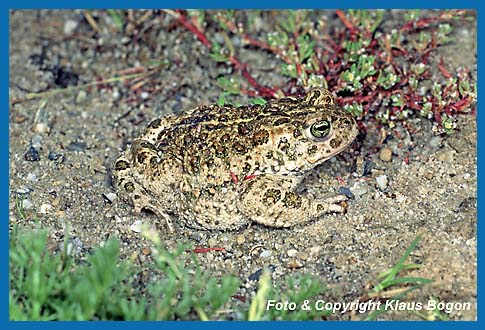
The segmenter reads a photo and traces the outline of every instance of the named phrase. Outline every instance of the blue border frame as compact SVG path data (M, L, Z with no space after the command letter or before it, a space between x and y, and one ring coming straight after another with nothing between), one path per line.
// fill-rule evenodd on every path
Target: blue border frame
M3 73L0 79L0 90L2 103L5 107L1 114L0 146L3 151L0 166L3 174L0 178L2 186L1 192L2 211L7 219L2 234L4 238L0 254L2 265L1 279L3 304L2 317L0 323L6 328L29 329L33 327L64 328L78 329L82 327L135 328L152 329L161 327L168 328L187 328L197 327L215 329L229 326L242 329L247 327L265 329L269 327L296 328L314 329L328 326L341 328L354 327L376 327L375 322L272 322L256 322L249 324L245 322L174 322L92 322L88 323L82 322L14 322L8 321L8 265L9 173L9 147L8 143L9 135L9 112L4 110L9 109L8 95L9 81L8 69L9 59L6 51L9 40L9 9L51 9L60 8L64 9L87 8L154 8L158 7L169 8L272 8L285 9L308 8L326 8L330 9L343 8L395 8L404 9L421 8L434 9L457 8L476 9L477 14L478 36L482 36L483 26L479 18L481 7L480 1L465 0L460 1L452 0L437 0L423 1L411 0L403 1L375 0L363 2L356 0L348 0L321 2L302 0L297 2L291 1L261 1L247 0L243 2L232 2L217 0L207 0L203 2L193 0L156 2L144 0L132 1L118 1L110 0L102 2L90 0L85 1L75 0L70 2L54 0L41 3L30 0L21 0L15 1L5 0L1 2L0 21L1 43L4 47L0 57ZM482 323L482 314L478 308L478 322L439 322L439 324L430 322L413 322L412 324L400 322L392 322L393 327L403 328L408 326L419 327L447 327L462 328L479 327ZM477 219L482 214L480 207L480 189L482 164L480 155L483 142L483 135L477 127L477 194L478 202ZM479 128L483 126L482 119L477 107L477 122ZM482 49L485 45L478 42L477 57L483 53ZM478 65L478 82L483 76L483 70ZM477 302L482 290L477 282ZM481 274L480 267L477 268L477 276ZM392 325L386 322L381 325L387 326ZM478 92L480 101L480 91L479 87ZM480 232L479 225L476 232Z

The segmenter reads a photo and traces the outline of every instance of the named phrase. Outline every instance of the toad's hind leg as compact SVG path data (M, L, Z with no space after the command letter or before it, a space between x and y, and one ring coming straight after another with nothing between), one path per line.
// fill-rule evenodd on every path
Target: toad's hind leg
M251 181L240 199L238 207L241 213L248 217L257 223L272 227L290 227L299 224L304 224L324 214L332 212L341 213L345 212L345 208L337 204L347 199L344 195L338 195L325 199L315 199L313 195L309 194L298 194L295 190L299 182L297 178L269 175L261 175Z

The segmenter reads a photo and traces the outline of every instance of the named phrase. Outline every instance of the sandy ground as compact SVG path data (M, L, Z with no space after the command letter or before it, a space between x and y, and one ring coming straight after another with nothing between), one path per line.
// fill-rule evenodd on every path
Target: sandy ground
M171 235L152 213L133 215L131 206L123 201L112 187L111 176L114 161L122 149L154 118L166 113L182 111L201 104L215 103L220 92L215 79L231 72L226 66L215 63L200 42L168 16L148 22L150 27L134 42L130 37L123 37L105 15L100 16L101 36L93 37L93 32L80 11L13 11L10 16L10 224L32 227L36 221L50 232L53 241L61 242L68 225L70 240L81 257L109 238L119 238L122 242L122 258L131 257L145 267L150 261L150 244L130 227L138 220L156 226L170 249L183 242L199 247L223 247L226 251L197 255L202 267L213 275L234 274L245 283L239 294L250 299L257 285L246 281L249 276L266 265L274 265L273 279L277 284L288 274L314 274L331 288L322 298L334 302L351 302L362 296L379 273L394 265L417 234L424 235L418 249L411 254L409 262L421 264L422 268L408 274L434 279L434 283L415 292L405 300L426 303L431 295L444 302L471 302L471 310L454 310L449 315L451 319L472 320L476 318L476 116L464 116L459 119L459 132L447 137L433 135L430 122L420 119L409 120L416 132L411 136L398 126L403 139L389 138L384 145L379 145L376 128L371 127L359 143L313 172L307 182L307 187L317 193L338 188L337 175L357 194L349 203L346 215L329 215L310 224L290 229L278 230L256 225L234 232L209 232L180 228ZM121 70L163 60L170 61L162 71L164 83L155 91L136 96L120 82L13 104L12 100L26 98L26 91L60 88L78 78L80 84L113 77ZM468 66L474 70L476 65L476 22L455 26L454 36L457 41L439 49L439 53L451 67ZM285 78L271 72L280 63L264 52L240 49L240 58L254 68L254 75L263 85L282 84ZM373 162L374 170L363 180L358 180L359 163L363 158ZM417 319L414 313L394 312L383 314L383 319ZM272 31L275 21L254 21L254 32ZM387 147L394 153L390 162L381 161L378 151ZM15 201L22 199L27 218L19 217ZM384 174L388 181L384 190L377 187L376 178ZM387 25L402 24L397 15L390 14ZM350 319L355 317L348 313L333 318ZM331 13L325 11L330 24L336 20ZM403 159L407 152L410 160L407 165ZM48 70L61 67L62 71Z

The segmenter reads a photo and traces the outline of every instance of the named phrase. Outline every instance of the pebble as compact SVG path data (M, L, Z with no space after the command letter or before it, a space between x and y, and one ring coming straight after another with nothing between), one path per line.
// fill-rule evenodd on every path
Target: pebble
M23 195L29 194L32 190L31 188L23 186L23 187L18 188L15 192L18 194Z
M391 161L392 157L392 150L388 148L383 148L380 150L379 157L382 161L388 162Z
M71 142L66 148L67 150L74 151L82 151L87 148L87 143L82 141L74 141L76 142Z
M79 238L75 238L73 239L69 239L68 243L67 244L67 254L72 255L77 255L81 254L83 248L83 244L81 240ZM64 248L64 242L61 242L59 247L62 252Z
M388 184L388 180L387 175L381 175L377 177L376 178L376 182L380 190L385 190L387 188Z
M111 192L110 192L106 194L103 194L103 195L109 202L113 203L114 199L115 200L117 196L115 193Z
M68 35L73 33L77 28L78 26L78 22L73 20L66 20L64 24L63 30L64 34Z
M428 143L431 147L435 148L439 146L440 146L442 139L440 136L435 136L431 138Z
M244 235L238 235L236 238L236 242L239 244L243 244L245 242L245 238Z
M142 230L143 222L140 220L136 220L130 227L130 228L133 232L140 233Z
M446 151L442 152L437 155L438 160L449 163L453 163L454 161L454 154L453 150L449 150L451 151Z
M431 180L434 176L433 172L429 171L427 171L424 176L425 176L426 179Z
M61 159L62 162L64 159L64 157L59 153L55 151L49 151L48 158L48 159L52 161L56 160Z
M24 157L26 161L40 161L41 158L40 157L39 151L32 145L30 145L29 148L25 154Z
M291 249L287 251L287 255L290 257L293 257L297 255L298 253L299 252L295 249Z
M26 176L26 178L28 181L35 182L37 181L37 177L36 176L34 173L28 173Z
M112 94L112 98L115 100L119 100L121 98L121 94L118 88L113 88Z
M290 260L287 265L288 268L291 269L299 269L303 267L304 266L303 263L298 260Z
M363 183L359 182L355 182L353 187L350 188L350 190L354 196L360 196L365 194L369 191L368 190L367 186Z
M21 115L18 115L14 116L13 121L15 123L20 124L24 122L28 119L28 117L20 114Z
M272 254L270 250L265 250L261 252L260 257L263 258L269 258Z
M40 206L40 213L45 214L49 213L49 211L53 209L52 205L48 204L49 203L45 203Z
M23 199L22 202L22 208L25 210L31 209L33 207L33 203L29 200L27 199Z
M87 98L87 94L86 91L82 90L80 90L76 97L76 103L79 104L83 103L86 99Z
M339 194L346 196L348 198L354 198L354 196L350 188L346 187L339 187L338 191L338 195Z
M248 277L249 280L252 281L258 281L261 276L263 273L263 269L259 269ZM269 265L268 268L268 270L271 272L275 272L273 271L277 268L273 265Z
M215 238L210 238L208 241L208 246L210 247L214 247L218 245L218 240Z
M37 123L39 124L35 124L33 128L33 131L37 133L49 133L50 129L50 127L45 123Z
M39 149L41 146L42 139L43 139L41 135L37 134L33 136L31 140L31 144L34 148Z
M47 133L50 131L50 127L48 125L49 118L48 113L45 107L44 108L45 104L43 104L37 111L34 118L34 124L33 131L37 133Z

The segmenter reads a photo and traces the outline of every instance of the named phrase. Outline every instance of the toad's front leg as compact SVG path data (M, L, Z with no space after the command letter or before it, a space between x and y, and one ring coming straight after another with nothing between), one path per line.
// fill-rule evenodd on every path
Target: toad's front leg
M299 224L304 224L324 214L332 212L341 213L345 212L345 208L337 204L347 199L342 195L338 195L325 199L317 199L311 194L298 194L295 190L299 182L298 178L270 175L260 175L249 182L245 190L241 195L238 207L240 212L255 222L271 227L290 227Z

